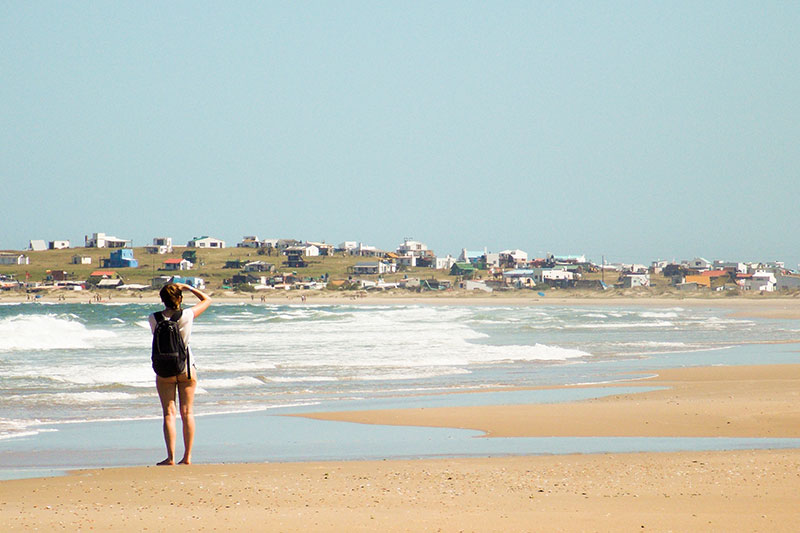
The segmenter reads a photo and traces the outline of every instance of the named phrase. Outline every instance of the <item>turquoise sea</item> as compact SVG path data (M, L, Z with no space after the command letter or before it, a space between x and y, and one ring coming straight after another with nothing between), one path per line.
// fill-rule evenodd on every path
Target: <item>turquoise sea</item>
M800 324L793 320L735 318L724 309L560 306L316 305L214 304L195 324L192 342L200 379L196 403L198 430L195 457L196 462L344 459L684 449L707 449L799 446L795 439L486 439L476 432L446 429L382 427L289 418L279 415L312 411L420 406L555 402L621 392L627 388L489 392L497 388L621 381L624 372L648 373L663 367L740 364L796 363L800 352L797 344L774 344L800 338ZM151 464L162 457L160 410L149 360L150 334L146 316L156 308L143 304L19 304L0 304L0 478L39 475L83 467Z

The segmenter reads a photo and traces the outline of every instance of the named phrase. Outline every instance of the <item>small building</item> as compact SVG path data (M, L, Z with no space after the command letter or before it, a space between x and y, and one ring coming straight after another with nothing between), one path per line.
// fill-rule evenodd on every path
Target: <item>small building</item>
M94 233L91 238L87 236L85 238L85 247L90 248L123 248L128 247L131 243L131 241L126 239L120 239L116 237L107 235L104 233Z
M309 242L304 243L307 245L312 245L318 248L318 255L323 256L333 256L335 251L335 245L329 244L322 242Z
M455 258L448 254L446 257L436 257L432 263L432 268L439 270L450 270L456 262Z
M731 278L730 273L726 270L707 270L695 275L690 274L685 276L685 282L690 283L697 283L698 286L706 287L713 290L716 290L722 287L727 283L731 282Z
M800 276L795 275L778 274L776 277L776 290L792 290L800 288Z
M192 268L193 264L189 261L185 259L168 259L163 262L163 270L172 271L178 271L189 270Z
M48 245L49 250L50 249L66 249L70 248L70 241L68 240L57 240L53 241L50 241Z
M528 254L520 249L515 249L513 250L506 250L499 252L499 266L517 267L525 264L528 260Z
M271 263L263 261L253 261L245 264L243 268L244 272L272 272L275 270L275 266Z
M26 265L30 264L29 257L23 254L13 253L0 253L0 265Z
M533 269L514 269L504 272L503 273L503 280L505 285L517 288L532 287L536 285L535 272Z
M316 257L320 255L320 249L315 245L307 243L288 247L283 250L283 254L288 256L291 255L301 255L307 257Z
M212 237L206 236L200 237L194 237L192 240L188 241L187 246L191 248L220 249L225 248L225 241L220 240Z
M48 244L43 240L36 239L38 240L30 240L28 249L32 251L42 251L47 250Z
M244 236L241 242L237 243L237 247L242 248L257 248L261 247L261 242L257 236L251 235L253 236Z
M497 267L501 267L501 262L500 253L493 253L487 252L484 257L484 260L486 268Z
M408 268L412 268L417 266L417 264L419 257L414 255L408 255L404 256L397 256L395 259L398 265Z
M268 285L268 280L267 276L261 276L250 273L241 273L233 275L230 281L231 285L243 285L260 286L264 286Z
M243 268L247 263L247 261L239 259L232 260L227 260L223 266L223 269L234 269L238 270Z
M93 262L91 256L79 255L74 255L71 259L71 264L82 265L89 265Z
M96 270L91 273L87 279L87 284L90 285L97 286L101 281L106 280L114 280L120 282L113 285L114 287L117 285L123 283L116 272L112 270Z
M399 256L414 256L421 257L429 254L428 247L423 243L406 238L402 244L396 249Z
M102 266L112 268L134 268L138 267L138 262L134 257L133 249L123 248L111 252L108 260L105 260Z
M628 274L623 277L622 282L622 286L625 288L650 287L650 274Z
M470 291L477 290L483 291L489 293L493 292L493 289L487 285L485 281L479 280L465 280L459 283L459 288Z
M122 279L117 278L115 279L102 279L98 281L94 286L98 289L115 289L124 284Z
M354 241L345 241L336 246L336 250L352 255L356 255L358 248L358 242Z
M688 267L693 270L700 271L710 270L712 266L711 262L701 257L697 257L688 262Z
M565 288L571 286L575 279L575 273L565 268L559 268L539 268L533 269L536 282L546 284L552 287L558 287Z
M772 272L762 271L757 271L751 276L743 278L737 279L737 283L744 291L753 291L772 292L776 289L777 283L776 277Z
M164 286L171 282L174 276L169 276L161 275L163 276L158 276L151 279L151 287L155 289L160 289Z
M201 290L205 289L205 282L203 278L195 277L191 277L173 276L169 282L176 283L182 283L190 286L196 289L200 289Z
M62 270L50 270L46 271L47 276L46 279L49 281L65 281L69 279L69 272Z
M469 262L456 262L451 268L450 275L455 276L459 276L465 278L473 278L477 274L477 270L473 264Z
M171 237L154 237L153 240L153 244L145 247L146 251L151 254L161 254L161 255L173 252L173 243Z
M390 262L379 261L375 262L361 262L357 263L350 268L353 274L358 275L381 275L387 273L392 273L396 272L396 264Z

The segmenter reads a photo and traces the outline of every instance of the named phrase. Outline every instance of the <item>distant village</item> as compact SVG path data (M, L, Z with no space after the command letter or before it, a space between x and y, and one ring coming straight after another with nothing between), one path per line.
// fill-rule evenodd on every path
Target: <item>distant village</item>
M355 241L345 241L338 245L291 239L260 239L253 235L244 237L235 247L252 249L258 255L282 258L279 266L270 261L237 259L225 262L224 268L233 272L223 283L222 288L253 291L279 289L348 289L371 290L404 289L420 291L456 288L489 292L512 289L584 289L605 290L611 287L629 289L650 288L653 275L666 279L669 286L681 291L748 291L763 292L786 291L800 288L800 275L787 269L782 262L745 263L697 258L677 262L655 261L651 265L595 263L582 255L557 255L549 253L544 257L531 258L521 249L497 251L462 249L458 257L437 255L422 242L407 238L393 251L387 251ZM50 270L43 280L20 279L10 274L0 273L0 289L13 289L157 289L167 283L177 281L204 289L207 280L192 275L197 264L199 251L225 249L227 242L208 236L194 237L183 246L173 245L172 237L156 237L144 249L147 254L159 255L181 253L181 257L164 259L157 275L148 283L128 284L118 270L139 268L131 240L95 233L86 237L83 248L76 248L70 262L76 265L91 265L93 260L80 249L109 249L109 253L85 279L74 279L65 271ZM301 274L313 259L336 255L357 258L342 279L333 279L327 274L315 278ZM31 240L27 252L73 249L68 240ZM0 265L30 265L30 256L26 252L0 252ZM420 275L420 269L431 269L431 276ZM412 269L416 276L396 276ZM284 272L277 272L280 266L286 267Z

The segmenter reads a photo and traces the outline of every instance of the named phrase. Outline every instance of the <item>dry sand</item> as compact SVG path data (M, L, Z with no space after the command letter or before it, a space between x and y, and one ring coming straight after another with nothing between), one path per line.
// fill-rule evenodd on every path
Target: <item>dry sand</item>
M169 530L228 531L597 531L796 532L800 523L800 451L794 450L614 454L400 461L215 465L135 468L85 471L58 478L0 482L0 531L28 530L163 531ZM365 413L338 413L317 416L342 419L352 416L368 421L480 428L493 435L510 434L589 434L625 434L798 436L798 391L800 365L663 370L653 382L672 387L668 390L556 405L411 410Z
M800 364L794 365L775 365L686 368L660 370L657 377L626 383L626 385L663 386L663 390L624 395L617 395L577 402L553 404L425 408L307 414L303 416L319 419L390 425L407 425L477 429L495 437L585 436L698 437L800 437Z
M716 532L797 532L800 516L800 455L797 451L743 451L735 452L526 457L369 462L154 467L82 472L63 478L12 481L0 484L0 527L4 531L26 530L109 531L456 531L629 532L635 531Z

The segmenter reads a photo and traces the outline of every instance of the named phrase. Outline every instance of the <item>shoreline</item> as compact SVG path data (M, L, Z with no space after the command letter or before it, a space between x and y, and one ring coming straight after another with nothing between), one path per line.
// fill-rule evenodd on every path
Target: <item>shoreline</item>
M213 528L230 530L401 531L415 530L470 531L523 531L540 522L550 529L568 532L654 530L705 531L794 531L800 516L800 449L606 453L567 455L531 455L438 459L209 464L171 467L138 467L75 471L64 477L0 481L0 528L7 530L43 528L94 529L124 531ZM797 405L800 364L665 369L649 380L631 376L630 383L644 386L661 385L670 388L561 404L497 405L482 408L443 408L325 414L336 418L374 416L372 423L437 424L458 428L466 414L472 427L480 425L493 437L510 434L548 434L547 427L574 427L572 434L603 434L597 427L620 428L617 433L683 435L683 428L694 428L690 434L784 436L800 436ZM663 421L656 432L642 431L655 420ZM591 412L598 407L612 418Z
M227 304L282 305L385 305L498 306L581 306L614 307L629 306L662 308L685 307L696 308L700 307L729 310L736 318L765 318L800 319L800 299L792 296L742 296L726 298L718 297L672 297L644 295L590 296L586 294L533 296L527 292L511 295L462 293L445 295L434 293L423 295L416 293L367 293L357 296L338 293L323 294L292 291L279 296L271 294L262 301L260 295L210 294L215 302ZM139 296L92 292L60 293L65 299L50 295L35 300L19 295L0 294L0 304L38 303L53 304L81 304L136 303L161 305L157 293L144 293ZM94 301L97 296L101 301Z
M800 363L792 364L672 368L655 371L656 376L638 377L619 381L607 386L663 387L659 389L563 403L457 407L427 407L423 408L305 413L291 416L366 424L457 428L481 431L487 438L498 437L723 437L800 438L800 410L795 408L800 395Z

